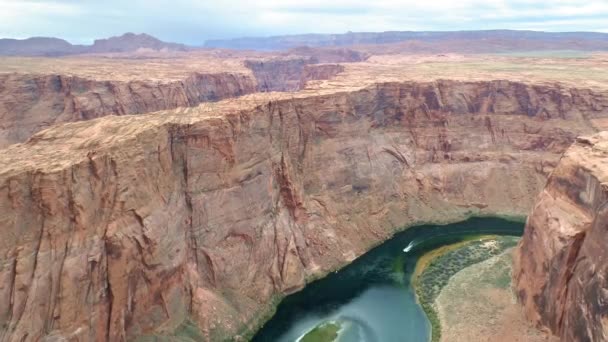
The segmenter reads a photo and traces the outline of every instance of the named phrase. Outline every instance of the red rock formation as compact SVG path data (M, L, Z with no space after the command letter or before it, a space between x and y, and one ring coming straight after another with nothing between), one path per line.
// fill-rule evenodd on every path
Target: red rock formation
M301 46L287 51L286 55L295 55L311 57L318 63L337 63L360 62L367 60L370 56L369 54L359 51L346 48L331 47L321 48L313 48L305 46Z
M302 73L300 79L299 89L304 89L309 81L322 80L326 80L334 78L338 74L344 71L344 66L337 64L319 64L317 65L308 65L303 68Z
M305 282L346 264L399 229L426 222L450 222L474 215L525 215L562 151L579 135L594 131L588 119L606 116L607 99L601 94L552 86L534 86L510 82L468 82L443 81L428 83L386 83L359 90L317 94L296 93L293 97L236 110L229 101L217 103L208 111L200 109L174 115L166 112L140 116L115 116L51 127L24 143L0 151L0 341L34 341L43 338L109 341L130 340L140 335L168 334L189 316L208 340L240 339L256 329L282 296L304 286Z
M279 91L294 91L300 89L301 80L305 66L317 62L311 57L283 57L279 58L275 58L256 60L246 60L244 65L252 71L258 83L259 90L264 92Z
M263 92L280 91L294 91L299 90L305 87L307 81L316 80L324 80L331 79L339 73L344 71L344 66L337 64L317 64L320 63L361 62L369 57L367 55L346 49L335 49L328 48L324 49L298 48L289 52L298 54L297 56L291 55L262 59L253 59L245 61L245 66L251 70L257 80L259 90Z
M256 81L247 75L226 73L216 74L194 74L181 81L159 83L147 81L99 81L70 76L54 75L39 76L35 75L8 74L0 75L0 148L28 139L32 134L57 123L85 120L107 115L115 115L136 114L175 108L196 106L202 102L213 101L252 93L257 91Z
M538 198L527 223L524 236L519 246L514 271L514 283L529 318L565 341L604 341L608 339L608 311L605 303L608 301L606 260L608 253L606 248L608 213L605 206L608 201L608 133L604 132L591 137L577 139L576 143L568 149L551 175L545 188Z
M246 61L246 65L253 70L253 76L239 73L195 73L180 81L157 82L140 80L126 82L113 80L101 81L74 76L56 75L12 74L0 74L0 148L16 143L25 141L35 133L50 126L60 123L87 120L107 115L138 114L181 107L192 107L200 104L262 91L295 91L305 86L308 81L329 79L345 69L338 64L309 64L317 62L310 57L291 57L266 60L254 60Z

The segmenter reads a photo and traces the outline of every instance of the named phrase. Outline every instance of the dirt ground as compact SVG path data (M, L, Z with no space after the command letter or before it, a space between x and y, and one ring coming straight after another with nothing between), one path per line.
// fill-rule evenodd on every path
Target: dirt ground
M503 253L478 264L465 268L452 277L447 285L442 290L435 303L441 323L441 341L452 342L490 341L495 342L533 342L548 341L555 342L559 340L547 335L531 326L526 320L511 289L512 249L508 249Z

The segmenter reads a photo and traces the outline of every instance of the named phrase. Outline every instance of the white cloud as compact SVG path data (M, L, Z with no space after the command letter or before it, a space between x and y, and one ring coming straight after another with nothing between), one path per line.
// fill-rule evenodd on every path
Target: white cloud
M0 0L0 7L3 11L0 11L0 21L4 27L5 26L15 24L28 24L30 20L43 15L46 16L62 16L66 17L75 16L81 14L81 9L77 4L60 2L49 2L18 0Z

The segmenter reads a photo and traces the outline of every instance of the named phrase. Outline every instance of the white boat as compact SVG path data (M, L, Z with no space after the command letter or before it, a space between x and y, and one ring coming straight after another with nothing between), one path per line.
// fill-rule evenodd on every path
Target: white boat
M403 252L407 252L406 253L410 251L414 246L414 241L411 241L406 248L403 249Z

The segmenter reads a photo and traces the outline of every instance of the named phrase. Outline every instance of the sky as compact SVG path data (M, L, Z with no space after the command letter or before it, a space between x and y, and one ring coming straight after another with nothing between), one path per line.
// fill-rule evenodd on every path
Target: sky
M63 38L73 43L90 44L95 39L118 35L128 32L151 34L163 40L201 46L206 39L221 39L248 36L264 36L305 33L328 33L393 31L431 31L497 29L520 29L550 31L589 31L608 32L608 0L248 0L24 0L0 0L0 38L25 38L35 36L49 36Z

